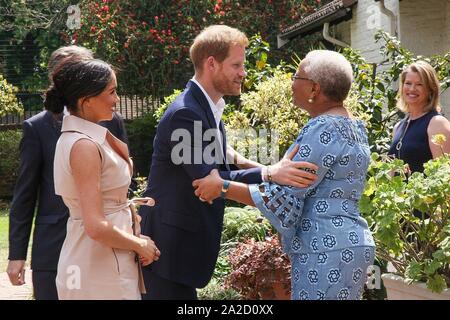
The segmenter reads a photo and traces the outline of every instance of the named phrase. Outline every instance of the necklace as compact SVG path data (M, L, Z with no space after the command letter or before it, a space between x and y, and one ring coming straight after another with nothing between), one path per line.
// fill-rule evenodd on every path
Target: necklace
M408 115L407 123L398 142L396 145L396 147L398 159L400 159L400 149L402 148L403 140L404 137L406 133L409 126L411 120L409 116Z

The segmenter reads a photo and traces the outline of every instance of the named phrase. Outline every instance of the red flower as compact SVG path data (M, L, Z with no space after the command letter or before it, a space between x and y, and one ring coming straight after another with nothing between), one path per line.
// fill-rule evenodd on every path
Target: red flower
M107 12L109 11L109 7L110 6L106 5L102 7L102 11Z
M95 33L96 31L96 27L95 26L91 26L90 31L92 32L90 33Z

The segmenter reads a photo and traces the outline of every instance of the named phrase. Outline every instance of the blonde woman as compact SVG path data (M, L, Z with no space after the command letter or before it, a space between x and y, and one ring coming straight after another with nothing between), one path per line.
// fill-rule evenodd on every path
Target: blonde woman
M401 74L397 105L400 110L406 113L406 117L394 126L394 135L389 154L405 161L409 166L411 172L423 172L423 164L432 159L442 155L442 150L446 153L450 153L450 122L438 112L439 108L439 96L440 92L438 79L434 68L426 62L422 61L418 61L408 66ZM443 149L433 143L431 138L437 134L442 134L446 136L446 141L443 146Z

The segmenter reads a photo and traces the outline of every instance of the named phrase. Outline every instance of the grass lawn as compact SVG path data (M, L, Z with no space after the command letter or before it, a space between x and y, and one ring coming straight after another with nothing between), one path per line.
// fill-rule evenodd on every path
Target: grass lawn
M8 210L4 209L0 209L0 272L5 272L7 267L8 259L8 236L9 232L8 228L9 224L8 214ZM28 253L28 257L26 267L29 268L29 263L31 252L31 240Z
M0 272L4 272L6 270L8 253L8 218L7 211L5 210L0 210Z

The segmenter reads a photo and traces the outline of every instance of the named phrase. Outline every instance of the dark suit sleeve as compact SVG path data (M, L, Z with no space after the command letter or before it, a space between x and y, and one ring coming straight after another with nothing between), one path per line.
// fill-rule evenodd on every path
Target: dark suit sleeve
M226 180L241 182L249 184L258 184L262 182L262 176L261 169L262 168L259 167L255 168L247 169L243 170L225 171L220 171L219 173L222 178Z
M169 130L170 136L168 137L171 148L171 155L172 161L178 161L183 167L192 180L204 177L209 174L211 170L217 168L217 163L206 163L203 154L205 150L211 142L202 140L204 129L204 123L199 115L186 107L175 112L172 116L170 123ZM252 169L232 171L220 171L220 174L224 179L249 183L258 183L262 182L261 173L261 168L252 168ZM180 158L176 159L177 155Z
M120 114L116 113L114 115L115 119L116 117L117 124L117 128L118 128L117 132L118 136L117 137L122 141L128 145L129 143L129 142L125 126L123 117Z
M26 260L28 244L31 231L40 182L40 176L42 160L42 156L41 143L38 135L31 123L25 121L23 124L23 136L20 143L20 163L19 172L14 192L14 195L10 211L9 222L9 260Z

